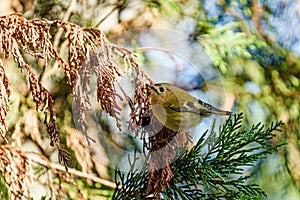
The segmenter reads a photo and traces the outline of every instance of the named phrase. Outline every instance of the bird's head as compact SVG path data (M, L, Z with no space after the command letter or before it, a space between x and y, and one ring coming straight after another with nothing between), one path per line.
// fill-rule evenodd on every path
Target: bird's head
M152 103L156 103L163 104L162 102L163 102L170 98L170 96L174 95L171 89L170 88L171 85L167 83L159 83L151 85L147 84L145 85L151 89L151 99Z

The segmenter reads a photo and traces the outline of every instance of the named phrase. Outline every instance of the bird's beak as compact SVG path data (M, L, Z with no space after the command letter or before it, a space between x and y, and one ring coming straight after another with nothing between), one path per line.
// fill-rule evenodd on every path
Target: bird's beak
M147 83L146 82L146 86L158 94L158 93L157 89L153 86Z

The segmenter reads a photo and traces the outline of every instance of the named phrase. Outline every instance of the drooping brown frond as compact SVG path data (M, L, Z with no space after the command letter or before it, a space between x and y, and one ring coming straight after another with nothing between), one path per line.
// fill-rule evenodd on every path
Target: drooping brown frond
M97 88L98 86L97 94L97 98L101 105L102 109L106 110L108 114L116 119L117 125L118 128L121 129L121 126L119 116L121 109L118 105L116 101L117 101L117 98L122 99L115 91L115 85L113 81L114 79L111 73L110 73L106 70L101 71L97 81L98 83Z
M8 82L3 66L1 59L0 61L0 144L5 143L7 143L7 139L5 137L5 132L7 128L6 116L9 105L9 99L10 91L8 87Z
M130 115L129 128L133 131L135 132L136 136L138 136L143 139L143 135L139 132L140 128L143 124L143 120L151 116L148 116L148 112L150 109L150 99L149 97L151 92L149 88L144 84L146 83L142 83L140 79L136 78L136 85L134 99L132 103L131 104L131 111Z
M147 84L145 83L152 84L153 84L153 81L140 69L139 64L135 61L136 60L132 57L125 56L124 59L128 65L135 69L136 74L135 83L135 88L134 97L133 101L130 101L131 113L130 112L129 128L130 130L135 132L136 137L140 137L141 139L145 138L144 135L144 129L140 129L140 127L144 125L142 124L146 121L144 120L150 118L149 113L151 106L150 101L150 97L151 89L145 85Z
M115 57L119 56L115 50L115 45L109 42L103 33L99 30L90 28L84 30L89 34L91 39L97 46L93 53L94 54L90 54L90 62L93 63L92 69L95 74L97 78L97 100L100 102L101 106L108 114L116 119L117 127L121 130L120 118L119 120L119 115L121 111L121 107L119 106L117 101L123 99L116 91L115 85L118 78L122 76L120 69L114 61Z
M52 24L62 28L63 28L66 33L66 37L68 38L69 44L69 63L71 68L78 70L82 65L82 64L86 59L88 49L87 45L91 45L93 43L91 42L90 42L88 37L85 32L84 29L77 25L68 22L64 22L59 20L55 20Z
M145 74L141 68L139 62L138 64L136 60L136 56L130 49L123 48L109 42L110 51L106 51L108 57L115 55L123 58L123 62L127 68L125 68L125 71L133 70L135 75L134 82L134 87L135 89L133 101L121 88L121 90L126 99L130 105L131 110L129 124L129 129L135 132L137 137L139 131L142 124L142 119L145 114L150 108L149 98L150 90L145 84L147 83L153 84L152 80ZM119 67L114 64L112 65L108 65L109 69L105 70L104 80L108 78L108 80L112 79L115 80L116 75L121 76L118 71ZM107 39L101 36L99 41L107 42ZM103 46L105 45L100 45Z
M23 50L30 55L36 58L40 58L45 59L46 65L50 59L55 59L60 65L63 69L70 85L73 83L77 73L72 67L59 56L57 52L52 45L51 40L51 36L49 32L50 26L53 22L43 19L26 20L26 19L17 15L9 15L0 17L0 36L1 40L0 47L0 53L7 58L11 54L16 47Z
M87 63L82 63L83 67L90 67L89 69L83 70L81 74L84 76L90 76L92 72L97 78L97 99L100 103L103 110L105 110L108 114L116 119L117 126L120 130L121 126L119 116L121 108L118 104L118 100L124 100L116 91L116 83L119 77L123 76L125 74L122 74L119 66L115 62L116 57L121 57L125 63L128 69L132 69L136 71L139 77L135 79L137 80L136 85L140 85L145 84L146 81L150 83L150 78L147 78L140 69L139 64L135 60L135 54L129 50L124 48L119 47L109 42L105 36L100 30L91 28L85 28L83 36L89 38L85 40L89 47L86 52L87 58ZM89 88L87 86L84 92L88 92ZM145 76L143 82L140 77ZM87 83L82 83L84 87ZM128 97L124 94L127 99Z
M16 15L9 15L7 16L0 17L0 36L1 40L0 49L0 54L7 56L12 55L16 63L17 62L20 69L27 72L31 94L36 105L36 109L42 111L45 115L45 124L51 140L51 146L55 145L59 150L59 156L63 163L67 163L68 156L60 146L58 135L58 131L55 117L55 113L53 108L54 102L49 92L43 86L24 59L22 55L21 50L34 57L44 59L47 64L50 59L55 59L60 63L61 63L66 73L67 77L73 77L75 73L70 71L67 63L65 63L52 46L50 39L49 28L49 21L42 19L28 20ZM72 83L72 80L68 81Z
M69 155L66 151L61 148L59 139L58 135L58 131L56 121L56 117L53 106L54 106L54 102L49 92L43 86L32 71L30 67L25 61L19 49L19 47L15 38L12 38L12 47L11 52L15 60L18 64L21 69L26 71L28 75L29 84L31 93L32 93L33 99L36 104L36 109L41 111L45 114L45 118L44 123L46 126L51 140L50 145L53 146L55 145L59 151L59 159L66 167L70 159Z
M87 131L86 112L90 110L91 109L90 96L91 91L90 90L90 74L89 67L87 62L83 62L83 63L79 71L79 75L74 86L72 93L73 99L73 103L76 107L73 111L76 117L77 115L79 119L74 119L78 122L80 130L85 137L88 143L89 144L90 144L90 140L94 142L94 141L95 140L88 136Z
M149 152L147 156L148 164L148 184L146 194L153 194L156 199L160 199L160 192L169 186L170 181L173 175L172 173L171 166L172 162L176 159L178 151L179 145L178 136L178 132L163 127L159 132L153 133L153 132L149 134L149 142L148 144L149 148Z
M149 171L148 176L148 184L146 192L146 196L150 195L151 194L154 198L155 199L161 199L160 194L165 188L169 187L169 184L173 176L172 170L170 165L154 170L152 164L156 164L154 163L158 161L153 160L150 162L149 160L149 168L151 168L151 171Z
M29 199L29 182L33 175L33 174L32 170L27 161L27 157L26 156L23 152L12 147L8 145L0 145L0 172L8 186L8 190L10 195L10 199L14 199L21 200Z
M75 112L78 112L78 121L81 131L86 136L88 143L91 138L88 137L86 132L87 128L86 117L86 111L90 110L91 106L89 98L91 94L90 83L91 77L96 77L97 81L97 99L100 103L103 110L105 110L108 114L116 119L117 125L120 129L120 121L119 116L121 108L118 106L117 99L123 99L116 93L115 84L117 77L121 76L119 69L113 60L115 55L113 51L111 43L106 38L104 34L99 29L83 29L76 25L70 25L66 23L59 22L58 24L66 30L68 38L70 42L69 54L73 56L70 59L71 65L78 70L79 75L78 77L72 93L74 102L78 106ZM79 38L72 39L77 36Z

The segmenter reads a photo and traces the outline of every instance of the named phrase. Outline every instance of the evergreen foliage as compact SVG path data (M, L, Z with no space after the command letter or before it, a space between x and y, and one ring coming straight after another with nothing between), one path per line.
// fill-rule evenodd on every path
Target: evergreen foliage
M240 31L242 27L242 23L236 22L231 22L224 25L210 26L206 31L207 33L196 36L198 34L196 30L196 34L193 38L200 42L205 51L209 56L212 60L213 64L219 68L220 72L225 73L230 69L230 62L235 59L238 58L250 59L252 56L251 51L258 49L266 45L263 41L258 40L255 35L248 36L245 32ZM203 26L204 23L200 23L199 26Z
M171 179L170 186L161 193L162 199L252 199L267 195L257 184L251 182L247 167L256 165L262 159L266 158L268 154L272 154L281 145L273 146L270 142L274 137L276 131L280 131L280 127L284 124L281 122L272 123L268 129L259 123L244 131L242 125L243 113L230 117L220 129L219 133L215 132L213 128L211 132L206 131L201 137L195 146L189 152L184 148L179 150L179 157L172 165L173 178ZM136 156L131 163L131 168L128 174L124 175L119 170L117 174L120 179L117 183L117 187L114 194L113 199L144 199L147 185L147 166L145 165L142 171L137 171L135 165L138 158ZM151 195L145 198L151 199Z

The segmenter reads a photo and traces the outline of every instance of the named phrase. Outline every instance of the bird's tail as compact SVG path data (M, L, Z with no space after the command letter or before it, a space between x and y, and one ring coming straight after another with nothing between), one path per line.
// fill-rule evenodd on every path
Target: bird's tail
M226 115L232 115L232 112L230 111L224 111L219 109L212 106L211 109L208 110L212 113L211 114Z

